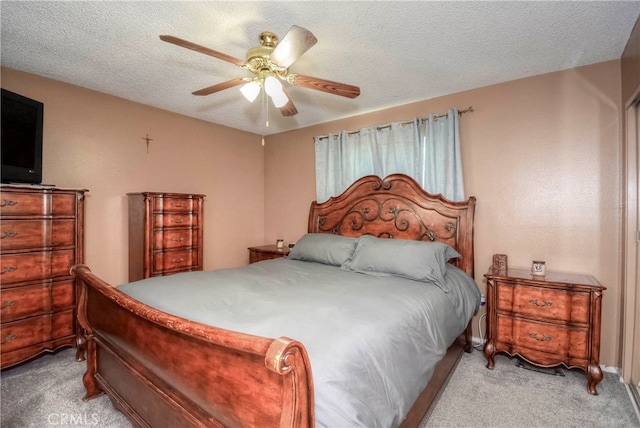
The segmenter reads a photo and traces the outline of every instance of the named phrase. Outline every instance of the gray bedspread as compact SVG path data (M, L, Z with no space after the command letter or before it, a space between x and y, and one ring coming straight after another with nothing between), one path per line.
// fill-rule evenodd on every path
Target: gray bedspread
M304 343L310 359L314 383L316 421L317 427L396 427L401 423L409 409L432 375L434 366L444 355L448 347L465 328L479 304L480 294L475 282L459 269L449 265L446 276L450 290L447 294L435 285L396 277L377 277L345 271L339 267L282 258L252 264L245 267L188 273L152 278L119 286L120 290L157 309L195 321L227 329L273 338L286 336Z

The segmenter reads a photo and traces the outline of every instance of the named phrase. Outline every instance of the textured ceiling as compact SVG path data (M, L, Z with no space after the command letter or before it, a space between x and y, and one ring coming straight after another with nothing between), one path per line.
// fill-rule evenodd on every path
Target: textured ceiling
M411 1L309 2L154 1L150 2L0 1L1 34L1 65L55 79L200 119L259 134L266 135L529 76L620 58L640 11L640 1L468 2ZM248 103L236 87L204 97L195 97L190 92L238 77L249 76L249 72L225 61L160 41L159 34L173 35L244 60L246 49L258 45L258 34L268 29L282 37L294 23L311 31L319 41L289 68L294 72L359 86L362 94L354 100L299 87L286 88L300 113L294 117L282 117L277 109L270 109L270 128L265 129L265 113L260 102Z

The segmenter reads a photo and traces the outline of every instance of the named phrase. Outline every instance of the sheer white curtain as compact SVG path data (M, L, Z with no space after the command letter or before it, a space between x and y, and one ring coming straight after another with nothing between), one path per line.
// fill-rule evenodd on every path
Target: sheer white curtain
M458 109L450 109L446 115L430 114L428 120L417 118L409 122L395 122L384 126L376 125L364 128L357 131L348 131L315 138L317 202L323 202L332 197L340 194L357 179L371 174L383 177L395 173L401 173L411 176L427 191L435 194L440 193L447 198L456 201L464 200L458 118Z

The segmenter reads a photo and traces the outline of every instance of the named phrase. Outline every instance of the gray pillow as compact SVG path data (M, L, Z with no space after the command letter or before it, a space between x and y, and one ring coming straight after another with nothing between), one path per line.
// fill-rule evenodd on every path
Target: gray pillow
M289 259L316 262L329 265L340 266L352 255L356 245L357 239L355 238L338 235L319 233L310 233L304 235L298 240L288 256Z
M447 262L452 258L460 257L459 253L451 247L443 243L433 242L378 238L368 235L364 235L357 239L356 249L351 257L342 265L342 269L377 276L398 276L418 281L434 283L447 292L444 282Z

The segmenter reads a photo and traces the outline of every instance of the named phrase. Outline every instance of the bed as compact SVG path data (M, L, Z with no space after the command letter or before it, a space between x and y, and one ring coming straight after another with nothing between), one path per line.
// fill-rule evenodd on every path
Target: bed
M339 196L322 203L311 203L307 234L300 239L288 258L264 261L244 267L158 277L114 287L101 280L84 265L73 266L72 271L81 281L77 313L82 332L78 339L78 359L86 358L87 370L83 378L87 400L105 392L135 426L292 427L337 426L418 426L464 351L471 352L471 319L479 303L479 292L473 278L473 221L475 198L458 203L424 192L414 180L399 173L382 179L371 175L360 179ZM427 321L423 314L434 311L444 322ZM433 263L415 263L414 257L434 257Z

